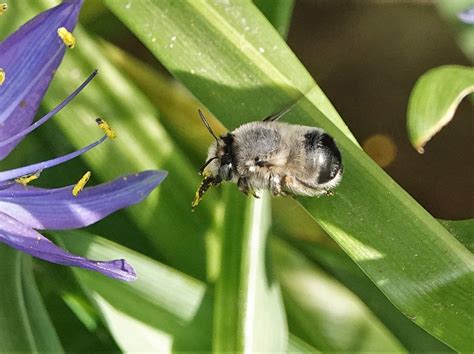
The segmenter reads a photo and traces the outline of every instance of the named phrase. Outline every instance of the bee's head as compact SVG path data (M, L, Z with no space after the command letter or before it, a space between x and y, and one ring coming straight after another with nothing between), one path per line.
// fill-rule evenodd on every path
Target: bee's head
M197 191L194 199L192 205L193 210L199 203L203 196L211 186L220 184L223 181L227 181L232 179L234 175L233 156L233 136L231 133L218 137L214 134L202 112L198 110L201 120L215 140L209 148L206 161L200 169L198 173L204 177Z

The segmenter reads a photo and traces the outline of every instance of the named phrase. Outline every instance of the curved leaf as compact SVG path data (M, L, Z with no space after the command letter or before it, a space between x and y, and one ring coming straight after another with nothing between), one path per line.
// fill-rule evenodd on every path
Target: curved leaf
M2 302L0 308L0 351L5 352L52 352L59 353L63 352L60 342L44 306L33 276L31 258L0 243L0 298Z
M270 204L269 195L265 193L261 199L246 198L234 188L226 188L228 194L224 204L232 207L227 207L220 234L224 236L221 254L221 270L216 285L215 295L213 349L216 353L229 352L281 352L286 351L288 336L285 315L279 286L268 267L266 247L270 221Z
M293 240L287 240L297 248L311 260L331 274L340 282L360 298L379 320L383 323L408 351L413 353L424 352L450 352L450 348L445 345L429 334L421 328L417 326L396 309L393 305L370 280L353 261L342 252L330 246L326 246L313 242L304 242Z
M138 276L138 280L130 283L117 282L91 272L74 269L74 273L85 291L100 311L103 319L120 348L126 352L159 352L210 351L212 305L210 296L204 284L186 275L135 252L99 237L80 231L52 233L59 242L72 252L88 257L112 258L120 254L133 264Z
M346 174L334 197L299 199L303 206L357 263L371 279L398 308L413 321L454 348L468 350L472 342L472 334L465 330L473 322L470 299L466 292L472 281L473 260L471 254L445 229L404 191L361 150L333 107L277 33L250 2L230 1L141 1L109 0L106 5L128 26L168 69L188 87L227 127L232 128L247 121L256 120L289 106L297 100L298 104L284 117L287 122L321 126L333 135L342 151ZM246 18L246 25L242 26L242 18Z
M474 68L452 65L447 65L430 70L419 78L411 94L407 114L407 120L408 132L411 143L419 153L423 153L425 144L446 125L451 121L458 106L462 99L474 91Z
M300 334L301 338L324 352L379 352L383 351L400 352L406 351L387 329L371 312L362 301L349 290L318 268L287 243L278 239L273 239L271 246L272 254L275 259L275 270L282 285L285 303L288 310L289 324L291 329Z

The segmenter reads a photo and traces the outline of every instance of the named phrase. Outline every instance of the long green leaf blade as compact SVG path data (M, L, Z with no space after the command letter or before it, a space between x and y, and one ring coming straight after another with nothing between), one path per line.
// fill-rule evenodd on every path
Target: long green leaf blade
M69 251L94 259L109 259L126 258L134 267L138 276L138 281L126 283L106 278L100 274L75 268L74 272L82 286L100 312L105 323L119 346L126 352L155 352L166 353L188 351L210 351L212 305L204 284L186 275L135 252L99 237L80 231L72 231L53 234Z
M432 69L419 78L411 94L407 114L407 123L409 137L412 144L418 152L423 153L425 144L446 125L451 121L458 106L462 99L474 91L474 68L452 65L447 65Z
M261 199L252 199L246 198L233 188L227 188L226 211L222 229L223 240L221 260L221 270L216 284L213 347L215 353L230 352L250 353L255 352L281 352L286 351L288 337L285 316L279 286L273 277L268 266L266 248L268 234L270 223L270 203L269 196L265 193Z
M472 342L472 334L465 330L472 323L471 304L467 291L472 283L472 257L466 249L359 149L350 133L330 103L276 32L251 3L234 1L221 2L193 1L143 1L130 3L121 1L107 1L108 6L127 24L165 66L178 78L229 127L234 127L246 121L258 119L283 108L305 95L286 117L289 122L321 126L334 136L342 151L346 168L345 177L334 198L302 199L301 202L309 212L358 264L395 305L413 321L454 348L468 350ZM242 17L247 20L248 32L241 24Z
M326 274L289 245L282 240L274 239L271 245L272 254L275 260L275 269L282 286L286 307L289 313L289 324L292 331L300 334L301 338L324 352L352 352L356 351L367 352L379 352L383 351L404 352L405 350L383 324L379 322L376 318L358 298L338 282Z
M63 352L60 342L45 308L34 279L33 274L31 258L5 245L0 245L0 285L0 298L2 302L0 308L0 352L52 352L59 353Z

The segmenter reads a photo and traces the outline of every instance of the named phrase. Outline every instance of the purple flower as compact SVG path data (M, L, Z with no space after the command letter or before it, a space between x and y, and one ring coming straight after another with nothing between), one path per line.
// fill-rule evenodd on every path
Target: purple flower
M98 221L117 210L142 201L166 176L165 171L147 171L119 178L114 181L85 189L75 197L72 193L73 186L54 189L46 189L17 184L18 178L32 174L37 174L43 170L62 163L80 155L100 144L108 138L105 134L102 138L79 150L60 157L26 166L0 172L0 241L14 248L39 258L55 263L71 266L75 266L97 271L114 278L128 281L136 279L135 271L125 260L95 261L71 254L56 245L35 230L63 230L83 227ZM96 72L92 73L86 81L52 111L33 123L34 116L55 72L65 54L65 45L58 35L58 29L63 27L71 32L75 26L83 0L66 0L60 5L40 14L24 25L0 44L0 160L4 159L27 134L43 124L72 100L95 76Z
M462 21L468 24L474 24L474 6L470 6L462 11L458 14L458 18Z

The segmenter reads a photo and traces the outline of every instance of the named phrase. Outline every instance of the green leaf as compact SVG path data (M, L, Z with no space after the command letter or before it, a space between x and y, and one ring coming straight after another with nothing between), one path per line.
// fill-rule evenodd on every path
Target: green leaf
M121 349L127 352L151 352L210 351L212 308L211 298L204 284L186 275L135 252L99 237L80 231L52 233L59 242L72 252L93 259L109 259L126 258L137 272L138 281L127 283L107 278L97 273L74 268L74 272L83 288L100 312L105 323Z
M221 270L216 285L214 315L213 349L216 353L229 352L282 352L286 350L288 338L285 315L279 286L268 268L266 247L270 221L270 196L266 193L259 199L247 198L234 188L226 188L227 194L224 204L233 207L227 207L221 230L223 237L223 242L221 254Z
M31 258L0 243L0 282L1 286L0 293L1 304L0 309L0 348L2 352L52 352L59 353L63 352L60 342L45 308L34 279L32 269Z
M316 354L321 352L317 350L313 347L301 339L294 335L290 333L287 352L290 353L301 353Z
M351 352L355 351L370 352L390 351L397 352L405 351L397 340L356 296L343 286L320 270L286 242L274 238L272 245L272 254L275 259L275 270L281 283L286 307L288 312L290 329L301 336L301 338L322 351L336 351Z
M312 216L333 238L395 305L411 320L457 350L469 350L473 334L465 330L473 322L470 299L466 291L472 283L473 256L445 229L403 190L360 149L349 131L331 104L278 34L250 2L229 1L224 2L190 1L139 1L112 0L105 3L140 39L160 61L178 78L230 129L247 121L256 120L289 106L299 99L297 105L284 118L289 122L323 127L335 138L342 152L345 165L345 176L334 197L300 199L301 203ZM246 19L247 32L240 21Z
M264 15L280 34L284 38L286 38L290 25L294 4L294 0L254 0L255 4Z
M360 298L373 313L401 343L409 352L450 352L450 349L416 325L407 318L394 306L349 257L339 250L331 246L327 246L313 242L301 241L292 239L287 241L295 246L310 259L325 270L332 275Z
M474 254L474 219L469 219L467 220L439 220L441 224L445 226L447 230L448 230L470 251Z
M411 143L419 153L423 153L425 144L446 125L451 121L458 106L462 99L474 91L474 68L455 65L448 65L432 69L419 78L411 94L407 114L407 120L408 132Z

